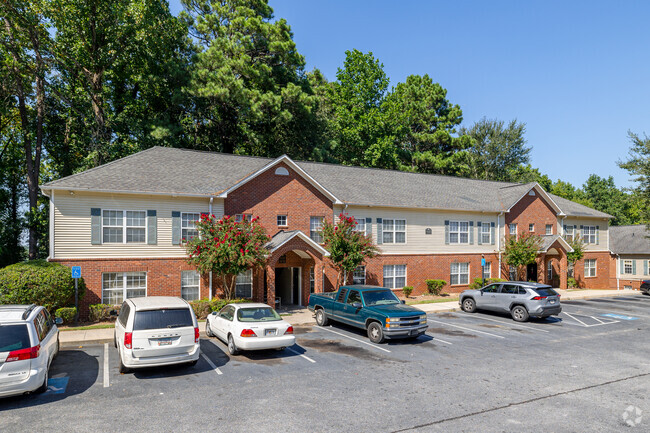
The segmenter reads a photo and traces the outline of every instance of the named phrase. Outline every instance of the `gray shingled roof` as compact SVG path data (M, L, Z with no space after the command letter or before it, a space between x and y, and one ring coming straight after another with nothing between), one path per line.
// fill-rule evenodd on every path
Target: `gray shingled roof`
M378 206L498 212L507 210L531 188L535 183L523 184L488 181L436 175L412 173L393 170L364 168L321 163L294 161L306 172L343 203ZM224 191L265 166L274 159L160 147L154 147L108 164L51 182L41 186L45 191L49 188L100 191L211 196ZM551 197L566 215L608 218L606 214L556 196Z
M285 231L287 232L281 230L273 236L269 242L264 247L270 251L271 251L280 246L287 241L300 232L300 231L296 230L290 231Z
M630 225L628 226L611 226L609 229L610 245L610 249L613 253L620 254L650 254L650 232L646 230L646 225Z

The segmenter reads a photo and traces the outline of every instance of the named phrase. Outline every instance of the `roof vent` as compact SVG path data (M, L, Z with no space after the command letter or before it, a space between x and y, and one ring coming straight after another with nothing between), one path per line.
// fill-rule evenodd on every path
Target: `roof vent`
M278 167L277 169L276 167L275 174L277 175L288 176L289 174L288 170L284 167Z
M534 190L530 190L528 194L530 196L534 196L536 195Z

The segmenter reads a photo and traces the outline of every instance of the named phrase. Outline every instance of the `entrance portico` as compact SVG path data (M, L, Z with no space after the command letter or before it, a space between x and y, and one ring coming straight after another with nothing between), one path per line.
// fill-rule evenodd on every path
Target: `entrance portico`
M564 238L558 235L542 236L543 241L535 263L537 270L537 282L544 283L560 289L567 289L567 262L567 253L572 252L572 248Z

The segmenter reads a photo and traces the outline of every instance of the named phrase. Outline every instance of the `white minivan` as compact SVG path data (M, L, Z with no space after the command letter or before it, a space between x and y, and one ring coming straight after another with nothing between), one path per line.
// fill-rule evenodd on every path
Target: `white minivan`
M47 390L49 370L52 361L59 351L59 342L57 324L43 306L31 305L0 305L0 397L24 394L28 392L43 392Z
M178 297L152 296L151 297L129 298L122 304L118 318L115 325L114 343L119 352L120 358L119 372L124 373L134 368L150 367L186 363L193 365L197 363L200 353L199 328L194 312L188 302Z

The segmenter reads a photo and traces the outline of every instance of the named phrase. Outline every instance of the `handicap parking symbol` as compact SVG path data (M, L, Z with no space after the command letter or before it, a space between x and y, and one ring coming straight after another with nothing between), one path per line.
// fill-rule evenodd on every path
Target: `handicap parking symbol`
M79 266L73 266L72 269L72 278L80 278L81 276L81 267Z
M58 378L52 378L48 379L48 385L47 394L61 394L65 393L68 383L70 377L62 377Z
M629 321L634 320L638 320L636 319L638 318L629 316L611 313L606 313L608 314L601 314L601 316L613 318L621 320L625 320Z

